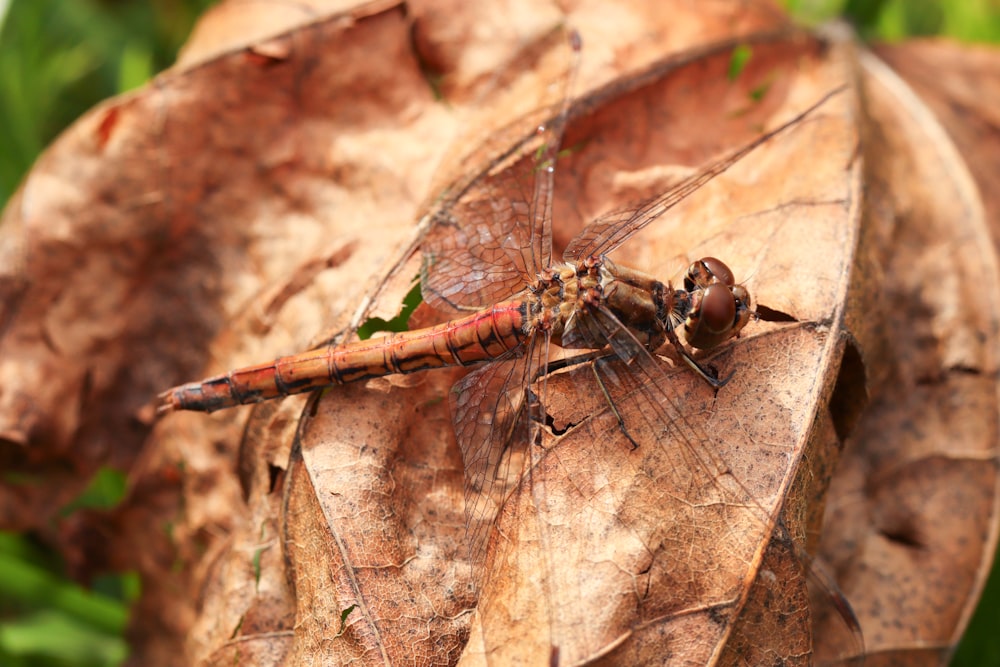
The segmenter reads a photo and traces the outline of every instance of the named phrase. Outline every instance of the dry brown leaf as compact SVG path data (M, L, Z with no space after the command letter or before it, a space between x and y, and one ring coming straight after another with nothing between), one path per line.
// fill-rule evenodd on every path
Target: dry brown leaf
M147 89L94 110L49 150L7 210L0 233L3 356L0 360L0 420L6 469L43 476L43 487L3 486L3 525L42 525L100 463L131 468L131 497L111 521L79 514L61 535L83 571L128 564L144 573L144 594L132 628L137 661L161 664L399 662L422 664L541 662L602 658L605 664L809 661L812 606L806 602L802 555L813 549L838 447L857 414L863 375L941 378L925 358L888 363L870 309L899 313L866 297L882 295L883 264L910 270L896 285L940 278L946 253L908 265L914 254L894 253L887 222L866 228L861 265L853 257L863 204L871 219L897 192L864 205L859 170L880 144L857 139L854 95L846 91L790 131L763 147L624 245L614 259L669 277L703 254L720 255L736 269L770 317L711 361L737 376L716 396L686 371L671 372L671 385L697 449L684 449L681 438L633 451L619 436L595 390L575 370L552 377L548 412L567 434L549 439L530 489L504 508L478 610L466 540L461 459L454 445L446 395L457 373L438 372L335 389L302 410L303 399L212 415L174 414L149 431L151 396L171 384L299 349L350 322L355 308L413 235L414 223L448 178L468 176L549 112L554 74L567 60L556 30L562 21L580 30L585 47L575 94L599 91L575 106L557 178L556 234L560 248L593 216L669 186L682 174L796 113L850 78L843 46L824 51L800 36L756 45L749 70L733 85L724 76L729 51L660 67L638 87L636 76L665 55L777 26L778 14L759 5L646 3L609 6L471 3L372 3L336 16L320 3L227 3L201 26L182 63ZM951 463L980 463L995 455L994 339L996 268L975 249L973 226L945 226L936 238L963 238L961 259L987 279L983 293L962 292L961 316L945 312L932 329L970 372L981 413L979 441ZM866 463L849 466L848 491L834 508L829 557L861 610L869 649L900 645L881 630L872 610L899 603L866 578L874 550L856 550L906 524L886 501L876 522L848 522L837 512L875 506L857 500ZM655 483L680 459L696 468L714 460L732 469L716 487L722 503L687 509ZM976 487L982 499L956 536L987 535L963 551L959 582L970 591L993 544L995 476ZM406 270L373 304L372 313L391 316L406 288ZM912 469L925 498L949 474L943 466ZM953 289L936 291L935 307L955 306ZM842 645L820 645L821 658L850 655ZM820 636L844 636L835 612ZM424 73L431 72L448 104L437 101ZM760 104L749 101L747 88L765 87ZM950 618L951 642L962 623L961 611ZM879 185L895 180L876 160ZM752 508L730 501L752 493Z
M1000 96L1000 52L994 47L955 44L946 40L915 40L905 44L880 46L874 51L910 86L946 129L962 155L978 185L985 206L986 220L991 230L995 246L1000 246L1000 128L996 101Z
M5 469L13 482L3 487L3 525L49 531L50 517L81 490L98 464L130 469L130 496L117 519L64 527L68 553L85 553L78 566L83 574L126 564L144 574L144 592L131 633L139 657L156 664L191 663L178 648L198 616L208 553L220 554L219 540L253 516L242 500L234 469L244 414L173 420L150 437L151 405L158 391L173 382L297 348L330 325L345 324L368 287L364 279L397 250L384 240L406 236L433 172L431 166L454 130L451 114L434 97L409 47L406 17L396 8L357 17L361 30L344 18L328 18L280 37L288 49L285 57L263 57L252 48L236 51L198 67L167 72L146 89L92 111L47 151L4 214L3 235L3 346L0 404ZM349 54L377 52L384 58L362 60ZM254 546L261 538L260 524L248 532ZM25 483L27 474L44 479L45 484Z
M935 116L902 80L870 54L862 58L870 124L865 134L868 199L859 271L870 288L858 295L865 303L853 328L862 357L867 363L872 403L846 450L841 472L832 486L825 550L841 573L840 584L860 617L869 654L866 664L943 664L948 661L973 610L992 563L997 537L998 495L998 421L997 417L998 281L997 262L981 200L968 168Z
M419 653L447 664L465 644L466 618L474 603L463 516L461 464L453 448L441 447L451 439L444 399L453 377L385 387L392 400L373 387L332 392L302 426L301 459L293 458L285 514L291 573L300 596L291 656L297 661L321 654L334 662ZM565 662L597 657L628 662L672 647L680 659L698 662L719 651L755 572L743 569L714 576L671 593L685 579L674 567L656 567L673 581L650 577L647 594L638 594L625 546L648 545L650 537L608 509L602 513L625 534L616 537L600 524L563 521L570 533L549 536L550 545L539 554L530 548L531 535L518 539L515 530L533 531L531 505L511 505L499 532L518 546L495 554L484 595L490 604L475 623L466 661L476 661L477 642L489 661L548 661L555 641ZM676 164L697 165L725 148L742 144L783 113L782 100L792 109L815 100L839 84L837 63L806 65L812 45L794 41L759 46L753 69L738 87L725 82L729 51L694 59L665 85L655 84L622 98L623 90L598 95L605 108L573 125L565 144L579 147L561 162L560 175L567 174L557 214L564 237L602 211L664 188L677 174ZM802 233L787 227L799 208L827 210L825 231L809 234L817 252L843 256L840 277L848 276L850 243L836 236L851 228L837 221L850 211L851 161L855 144L842 106L830 128L819 119L800 127L798 141L775 143L685 205L665 230L652 230L630 247L643 249L646 265L677 267L684 251L698 253L709 247L727 249L750 266L784 247L782 236ZM615 429L595 422L577 429L576 437L593 427L605 437L569 438L555 450L573 455L532 477L557 499L567 492L556 485L580 486L578 477L598 463L610 469L599 478L616 480L629 505L654 525L691 524L655 511L656 485L634 492L636 467L660 468L667 462L636 463L629 447L606 435ZM741 540L726 556L745 566L768 542L782 491L779 485L752 482L745 469L732 476L755 491L769 485L774 505L750 516L750 537L741 534L745 527L717 523L733 508L721 505L722 517L704 520L699 556L686 541L680 560L664 548L654 562L690 561L693 568L709 567L720 531ZM692 132L676 147L678 133L660 110L680 109L685 99L717 101L705 122L717 132ZM830 144L830 172L815 171L813 179L789 179L783 166L792 162L795 150L810 152L822 141ZM788 331L802 353L822 366L835 358L840 342L823 331L799 341L808 329L799 327ZM600 543L614 556L582 592L571 581L538 582L539 572L592 573L593 547ZM701 425L701 415L716 411L700 382L681 372L677 394L701 396L685 408L699 428L718 433L727 429ZM766 478L793 476L798 455L795 447L746 464ZM811 378L832 378L828 372L802 374L803 389L784 393L821 396L831 390ZM748 105L748 89L777 78L766 104ZM807 295L786 294L805 311L824 308ZM352 608L348 632L336 642L340 613ZM805 71L797 88L779 72L790 67ZM728 192L725 211L703 210L721 192ZM808 420L790 423L804 447ZM559 387L554 381L550 409L559 421ZM767 403L751 390L733 385L734 394ZM566 560L546 567L546 553L557 553ZM664 450L651 448L639 456L661 458ZM835 290L824 294L830 309L837 303ZM736 224L743 209L755 224ZM664 637L691 632L686 643ZM687 608L702 605L701 621ZM774 430L770 420L760 419L760 428ZM693 113L682 109L674 117L687 119ZM760 373L760 382L770 384L771 374ZM733 419L749 410L732 408ZM418 412L399 414L405 404ZM619 598L625 608L607 602Z
M1000 133L995 111L1000 105L1000 51L992 47L954 44L945 40L917 40L910 43L876 48L876 53L903 78L943 126L977 184L979 193L971 193L964 167L955 165L954 149L942 140L934 122L928 122L927 110L918 108L912 115L933 129L914 131L920 142L940 146L941 160L948 175L941 177L942 182L956 181L949 189L942 188L939 198L948 203L943 206L952 217L927 226L954 235L983 237L977 196L982 198L982 206L995 248L1000 248L1000 199L997 179L1000 169ZM945 590L944 598L949 600L943 620L937 617L937 603L911 614L907 625L911 637L886 636L917 660L932 661L942 656L948 660L969 619L995 558L998 513L997 475L986 465L974 475L959 475L967 497L958 500L973 509L973 516L959 528L949 519L926 523L921 530L927 543L948 544L957 539L966 546L951 564L939 556L934 559L957 566L945 578L970 592L964 599ZM952 401L963 407L958 413L968 415L968 426L950 415L945 428L936 427L931 434L948 439L971 450L970 464L981 456L996 465L995 401L986 383L969 384ZM942 471L916 487L922 492L938 493L955 482L955 471L946 466L932 465ZM969 261L972 268L984 259L962 242L961 262ZM926 401L913 401L916 412L923 411L926 402L938 401L943 391L928 392ZM924 598L942 598L940 588L921 592ZM945 646L923 650L926 638ZM988 380L988 367L965 370L982 373ZM954 511L955 501L942 504L947 512ZM940 371L944 365L930 361L930 368ZM970 540L961 531L966 530L976 538ZM956 324L954 331L958 335L964 328ZM919 634L919 643L909 638ZM959 369L944 369L950 374Z

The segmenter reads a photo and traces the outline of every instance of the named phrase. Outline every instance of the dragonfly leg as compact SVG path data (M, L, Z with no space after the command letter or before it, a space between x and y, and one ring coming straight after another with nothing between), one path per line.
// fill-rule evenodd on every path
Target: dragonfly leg
M669 340L682 358L694 372L712 387L717 390L723 387L730 381L734 374L732 372L724 378L719 379L716 372L712 368L702 366L686 349L673 330L666 331Z
M527 410L527 414L529 419L539 425L546 425L550 420L537 393L529 388L526 391L522 408ZM530 444L541 447L542 446L541 433L541 428L533 428L533 436L530 440Z
M630 441L632 450L637 449L639 445L629 432L627 428L624 420L617 408L597 368L598 364L603 364L607 362L607 358L597 358L590 364L595 378L609 408L617 421L621 433Z

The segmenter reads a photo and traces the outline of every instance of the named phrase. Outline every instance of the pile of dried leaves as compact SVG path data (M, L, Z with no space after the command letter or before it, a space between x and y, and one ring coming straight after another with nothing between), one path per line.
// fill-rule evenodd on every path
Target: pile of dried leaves
M865 650L868 665L943 663L958 640L988 572L997 536L998 203L980 198L1000 171L986 110L995 109L997 54L921 43L872 54L841 34L815 36L791 28L775 9L756 3L375 2L356 7L314 2L224 3L203 19L178 65L135 94L109 101L80 120L45 153L6 210L0 230L0 453L7 476L0 489L2 527L44 532L84 576L134 567L143 575L143 593L130 628L136 664L227 663L569 664L844 662ZM217 414L153 414L156 394L174 384L303 349L345 330L390 265L403 266L368 305L366 316L393 317L420 262L418 222L449 181L483 171L500 152L531 136L569 62L562 25L580 33L583 47L556 184L553 231L559 249L597 215L654 193L845 86L818 110L689 197L614 253L614 260L667 278L703 254L723 257L751 290L762 318L710 362L736 374L717 394L684 369L672 373L673 394L697 437L635 451L617 437L599 389L571 372L550 377L546 456L530 477L546 494L516 494L499 515L483 575L469 558L462 470L447 399L462 370L423 372ZM724 502L693 507L664 489L677 462L698 466L704 447L755 500L749 513ZM129 497L113 512L81 512L53 523L55 513L105 464L129 470ZM864 644L838 609L832 581L857 614ZM733 53L751 56L737 72Z

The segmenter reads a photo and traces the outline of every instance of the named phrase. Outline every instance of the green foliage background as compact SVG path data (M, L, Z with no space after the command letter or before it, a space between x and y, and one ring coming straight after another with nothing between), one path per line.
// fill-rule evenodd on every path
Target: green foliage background
M207 0L0 0L0 207L5 203L40 152L72 121L102 99L142 85L157 72L170 65L198 15L214 2ZM57 555L31 536L0 532L0 665L42 667L67 665L106 666L122 664L128 652L123 636L130 601L138 595L137 577L129 573L109 573L86 589L67 579ZM995 0L785 0L785 4L804 22L817 22L837 16L847 17L865 39L898 40L917 35L946 35L963 41L1000 42L1000 8ZM1000 568L996 568L953 665L1000 665ZM120 498L125 486L121 474L108 470L99 473L85 495L71 507L106 506Z

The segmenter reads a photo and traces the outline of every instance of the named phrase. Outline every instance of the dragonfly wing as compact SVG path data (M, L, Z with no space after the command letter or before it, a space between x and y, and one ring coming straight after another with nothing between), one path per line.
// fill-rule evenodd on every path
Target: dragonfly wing
M754 140L686 178L665 192L628 207L613 210L594 220L575 238L568 245L564 253L565 261L577 261L590 257L598 257L613 251L634 234L661 216L677 204L738 162L754 150L776 136L797 125L807 116L823 105L832 97L844 91L844 86L830 92L806 109L777 127L761 135Z
M479 308L509 298L535 279L538 273L552 264L552 215L555 163L559 153L570 106L569 89L578 66L579 38L572 32L570 41L574 57L556 85L545 88L558 93L558 102L543 107L544 113L533 113L530 118L544 118L533 133L508 151L499 155L484 172L445 193L430 217L430 224L422 246L424 261L421 275L425 302L446 312Z
M466 507L471 557L475 577L481 586L485 578L483 568L488 543L497 513L512 490L518 486L528 443L533 442L538 422L532 419L527 388L538 373L543 345L536 345L537 337L529 340L525 348L516 349L494 362L474 370L456 384L451 393L451 403L457 440L464 462Z
M433 215L422 245L424 259L421 276L425 301L436 308L448 312L477 308L509 298L535 279L539 271L551 265L552 257L551 209L553 196L554 162L557 156L565 122L565 112L541 128L513 163L503 163L471 185L457 201L440 207Z
M711 439L679 406L684 403L676 388L676 380L670 377L667 364L655 356L605 307L591 308L581 320L589 335L603 338L623 364L605 364L601 369L601 378L617 393L622 391L629 400L643 407L622 413L626 428L637 438L643 436L651 440L647 444L662 450L665 457L664 468L656 472L673 494L689 503L698 504L711 500L724 503L751 515L758 528L772 524L774 519L749 490L735 477L730 465L718 455ZM680 446L664 447L666 442L675 442Z
M534 156L523 156L515 163L484 179L457 202L436 212L421 247L424 255L421 276L423 296L426 302L442 312L453 312L480 307L507 299L523 289L537 271L530 254L533 225L529 204L532 194L531 180L536 169Z
M779 518L782 499L771 480L766 490L743 476L719 451L727 451L728 433L718 433L713 441L699 424L697 412L712 409L712 400L697 408L698 401L682 397L676 388L678 379L669 372L669 366L650 352L606 307L592 307L575 320L575 335L590 347L609 346L615 355L595 364L613 418L605 420L605 440L631 441L644 480L651 480L655 498L646 498L646 504L668 509L669 522L655 521L638 506L634 512L622 512L618 519L634 528L651 550L663 549L662 560L671 580L687 582L684 587L670 587L674 607L688 608L714 604L738 612L751 569L772 539L791 541ZM823 591L823 600L841 619L853 655L863 655L863 641L856 617L832 580L811 569L812 558L797 544L791 546L811 584ZM653 604L642 611L641 623L668 611ZM670 558L670 544L683 544L684 558ZM685 533L672 534L680 528Z

